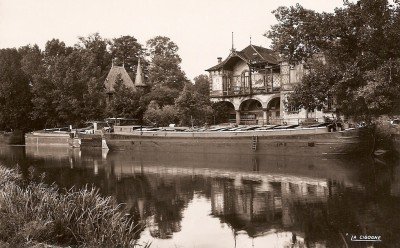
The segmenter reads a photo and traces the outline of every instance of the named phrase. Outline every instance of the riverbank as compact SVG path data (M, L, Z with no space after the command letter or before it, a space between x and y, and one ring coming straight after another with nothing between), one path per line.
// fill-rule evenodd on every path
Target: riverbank
M84 247L136 247L136 233L140 229L138 224L133 221L121 211L121 207L110 197L101 197L96 189L87 187L80 190L70 189L62 193L54 184L50 186L43 183L26 182L16 170L6 168L0 165L0 246L5 247L36 247L41 244L61 246ZM140 247L148 247L149 245L142 245Z

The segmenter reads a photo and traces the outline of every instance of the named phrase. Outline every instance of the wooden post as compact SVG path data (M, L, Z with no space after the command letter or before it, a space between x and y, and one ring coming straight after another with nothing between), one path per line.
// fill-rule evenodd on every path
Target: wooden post
M251 62L250 60L249 69L249 93L252 94L252 71Z
M273 87L274 89L273 82L273 69L271 65L271 92L273 92Z
M267 75L267 66L265 66L264 75L264 84L265 92L268 92L268 88Z

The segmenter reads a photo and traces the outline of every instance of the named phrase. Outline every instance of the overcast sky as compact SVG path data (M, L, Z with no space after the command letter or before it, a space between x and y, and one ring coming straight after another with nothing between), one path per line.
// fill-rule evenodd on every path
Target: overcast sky
M29 44L37 44L43 49L46 41L57 38L71 46L78 42L78 36L86 36L97 32L104 38L116 38L126 35L134 36L140 44L145 45L146 41L158 35L167 36L178 45L182 62L181 66L190 80L196 76L207 73L203 71L217 64L217 57L228 57L231 46L231 36L234 31L234 45L236 49L241 50L250 44L250 36L254 45L269 47L270 43L263 35L276 20L271 12L280 6L290 6L299 3L305 7L320 12L332 12L335 7L343 6L343 0L281 0L277 1L265 0L122 0L0 0L0 48L18 47Z

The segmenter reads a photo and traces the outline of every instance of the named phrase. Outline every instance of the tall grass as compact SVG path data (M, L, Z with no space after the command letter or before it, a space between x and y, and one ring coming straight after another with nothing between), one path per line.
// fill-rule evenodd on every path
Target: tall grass
M17 246L27 246L39 243L85 247L139 247L135 240L135 234L140 228L129 218L124 215L120 206L110 197L101 197L96 189L86 187L80 190L71 189L61 194L54 185L50 186L43 183L24 183L17 171L0 167L0 244L4 242L12 247Z

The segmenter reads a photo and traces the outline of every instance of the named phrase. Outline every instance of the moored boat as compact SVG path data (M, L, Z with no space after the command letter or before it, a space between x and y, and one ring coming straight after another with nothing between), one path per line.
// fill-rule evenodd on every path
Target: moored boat
M9 131L11 132L5 131L0 131L0 144L11 145L20 145L24 144L24 136L22 132L23 131L16 130L18 131Z
M36 131L28 133L25 134L25 145L46 146L70 146L71 140L71 136L69 131L65 130L39 130L41 131Z
M41 146L66 146L74 148L106 148L105 143L102 137L103 131L109 129L108 122L95 121L87 123L91 124L84 128L80 128L72 129L72 126L61 128L53 128L30 132L25 134L25 145L32 146L30 145Z
M175 152L196 151L204 153L228 153L232 152L244 154L261 154L282 155L287 154L305 156L336 155L367 154L371 154L374 147L374 130L370 127L354 128L346 129L342 131L332 132L328 127L310 127L306 128L298 127L293 128L279 129L273 128L264 130L260 129L241 131L207 131L197 132L150 130L149 131L132 126L114 126L114 133L105 134L106 143L110 150L130 150L134 152Z

